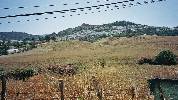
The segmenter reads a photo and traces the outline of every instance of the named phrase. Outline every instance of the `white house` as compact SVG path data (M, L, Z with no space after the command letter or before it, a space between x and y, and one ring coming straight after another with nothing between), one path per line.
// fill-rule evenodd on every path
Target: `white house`
M9 49L7 50L8 54L12 54L20 52L19 49Z

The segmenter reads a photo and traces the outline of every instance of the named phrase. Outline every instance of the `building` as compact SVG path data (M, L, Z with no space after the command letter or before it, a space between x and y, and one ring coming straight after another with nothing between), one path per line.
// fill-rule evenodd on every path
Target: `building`
M18 49L9 49L7 50L8 54L10 54L19 53L21 51Z

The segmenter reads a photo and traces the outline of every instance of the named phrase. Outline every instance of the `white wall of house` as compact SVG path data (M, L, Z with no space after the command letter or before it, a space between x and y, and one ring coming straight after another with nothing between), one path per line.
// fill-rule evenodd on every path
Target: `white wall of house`
M7 50L8 54L18 53L19 51L19 49L9 49Z

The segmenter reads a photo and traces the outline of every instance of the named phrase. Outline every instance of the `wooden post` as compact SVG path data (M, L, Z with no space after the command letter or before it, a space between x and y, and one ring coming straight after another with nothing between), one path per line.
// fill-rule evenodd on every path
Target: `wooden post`
M132 100L134 100L135 94L135 89L132 85L131 90Z
M64 81L63 80L59 80L59 86L61 94L61 100L64 100Z
M97 81L95 77L96 76L92 76L92 84L94 88L96 91L97 96L99 100L102 100L102 95L103 97L102 93L102 89L99 85L98 79Z
M98 89L96 90L97 92L97 96L99 100L102 100L102 89Z
M6 92L6 79L5 75L2 75L1 77L2 85L1 98L1 100L5 100Z

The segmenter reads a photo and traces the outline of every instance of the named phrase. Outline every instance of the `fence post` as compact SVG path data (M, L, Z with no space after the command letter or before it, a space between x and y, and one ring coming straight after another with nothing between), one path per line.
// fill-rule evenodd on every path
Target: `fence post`
M1 98L1 100L5 100L6 92L6 79L5 75L2 75L1 77L2 85Z
M102 100L102 95L103 97L102 90L102 89L99 85L98 79L97 81L95 77L96 76L92 76L92 84L94 88L96 91L97 96L99 100Z
M61 94L61 100L64 100L64 81L63 80L59 80L59 86Z
M102 100L102 89L97 89L97 95L99 99L100 100Z
M137 95L135 93L135 89L132 85L131 90L132 100L134 100L135 95Z

